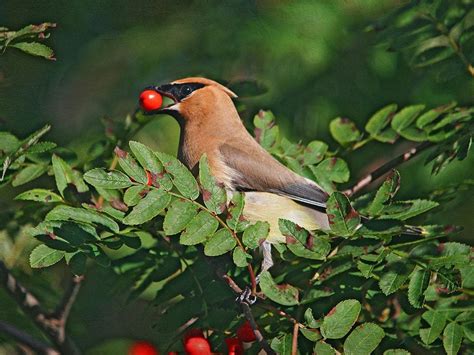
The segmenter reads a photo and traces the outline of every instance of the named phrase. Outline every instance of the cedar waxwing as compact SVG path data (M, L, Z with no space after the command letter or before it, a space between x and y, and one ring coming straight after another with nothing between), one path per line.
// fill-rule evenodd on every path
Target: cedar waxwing
M270 232L266 242L273 243L281 243L287 241L278 228L278 219L287 219L308 230L329 229L328 219L325 210L328 194L316 183L291 171L268 153L246 130L232 101L237 95L223 85L209 79L197 77L190 77L152 88L162 95L172 99L172 104L150 113L166 113L176 118L181 128L178 157L191 171L195 170L201 156L206 153L210 169L217 182L223 184L229 196L236 191L244 191L245 201L243 216L250 221L267 221L270 225Z

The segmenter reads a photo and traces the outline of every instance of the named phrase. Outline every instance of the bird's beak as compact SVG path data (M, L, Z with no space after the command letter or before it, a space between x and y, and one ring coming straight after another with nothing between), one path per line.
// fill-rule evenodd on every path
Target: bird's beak
M172 103L169 104L158 109L146 112L144 113L148 115L155 114L169 114L173 111L171 107L179 102L178 98L175 95L175 88L170 84L163 84L165 85L157 86L151 86L144 89L147 90L153 90L165 97L166 97L172 100Z

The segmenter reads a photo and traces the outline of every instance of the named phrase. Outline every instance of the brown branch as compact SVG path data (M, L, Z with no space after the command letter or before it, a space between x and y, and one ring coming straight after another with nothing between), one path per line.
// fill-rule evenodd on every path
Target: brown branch
M29 316L34 322L37 327L43 332L61 353L74 354L78 354L79 350L72 340L65 335L65 327L67 318L72 305L78 292L79 286L73 285L70 291L66 292L61 303L59 309L60 318L48 315L41 307L39 300L31 293L22 286L10 272L3 262L0 261L0 283L17 303L25 314Z
M425 142L417 146L389 161L373 171L362 178L352 187L344 191L344 195L345 194L350 197L369 185L371 183L387 173L399 165L411 159L418 154L428 148L433 146L433 143L429 142Z
M40 354L55 355L59 355L59 352L54 349L48 345L34 338L30 335L10 324L0 320L0 332L5 334L15 340L15 341Z
M298 336L299 328L297 323L295 323L293 327L292 347L291 354L292 355L297 355L298 351Z
M267 354L268 355L277 354L271 348L261 332L260 331L251 311L250 305L246 302L244 300L241 304L244 316L250 324L257 340L262 348Z

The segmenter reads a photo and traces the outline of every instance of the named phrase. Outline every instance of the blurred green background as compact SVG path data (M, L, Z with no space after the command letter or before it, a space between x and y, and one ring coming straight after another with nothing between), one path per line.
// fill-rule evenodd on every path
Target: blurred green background
M0 5L0 25L17 29L27 24L49 21L59 24L47 42L56 52L56 63L28 56L12 49L0 56L0 129L24 136L46 123L54 124L50 139L66 145L101 134L100 118L122 119L136 108L138 92L147 85L163 83L187 76L204 76L231 84L244 80L256 80L269 90L264 94L250 97L242 96L238 102L244 120L251 129L251 119L259 108L272 109L285 135L294 141L329 140L328 122L338 116L348 117L362 127L370 115L384 105L394 102L402 106L420 102L432 107L454 101L462 105L474 105L474 80L466 74L447 81L438 81L436 70L415 70L409 67L402 54L388 51L376 43L374 34L364 30L370 23L399 5L400 1L384 0L225 1L221 0L192 1L104 0L63 1L59 0L1 0ZM463 162L454 162L438 176L430 176L430 167L423 166L423 157L401 167L402 181L400 198L423 196L432 189L473 177L474 160L472 156ZM409 146L402 144L392 148L374 143L347 157L352 173L352 181ZM163 117L153 121L138 134L141 141L163 151L176 152L178 126L171 117ZM469 242L474 225L472 215L474 201L469 190L442 208L452 210L439 220L436 213L430 216L431 222L462 225L466 228L459 238ZM12 201L0 198L0 208ZM133 335L122 329L122 336Z

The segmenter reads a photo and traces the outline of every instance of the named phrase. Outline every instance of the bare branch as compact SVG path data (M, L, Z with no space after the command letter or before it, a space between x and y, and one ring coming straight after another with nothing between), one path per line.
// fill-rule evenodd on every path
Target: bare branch
M434 145L430 142L425 142L417 146L389 161L373 171L362 178L351 188L344 191L347 196L351 196L355 194L364 188L377 179L396 167L401 164L411 159L416 155Z
M292 347L291 354L292 355L297 355L298 351L298 339L299 327L297 323L295 323L293 327Z
M256 338L263 350L269 355L276 354L271 348L261 332L260 331L251 311L250 305L246 302L244 300L241 304L244 316L248 321L250 324L252 328Z
M34 338L30 335L10 324L0 320L0 332L5 334L12 338L17 342L29 348L37 353L51 355L59 355L59 352L54 349L48 345Z

